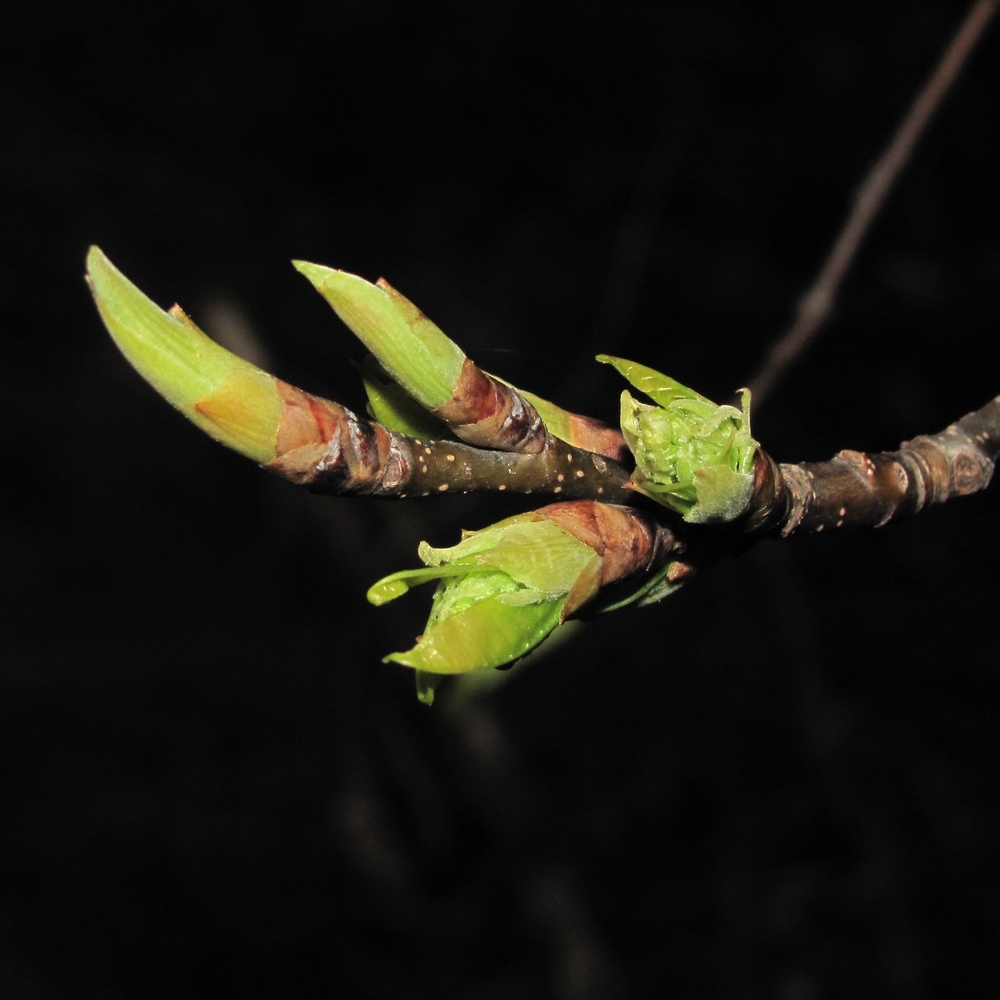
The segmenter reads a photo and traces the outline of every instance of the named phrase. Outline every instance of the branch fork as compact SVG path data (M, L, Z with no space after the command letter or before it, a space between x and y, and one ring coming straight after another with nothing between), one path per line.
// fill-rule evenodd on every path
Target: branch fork
M742 407L718 406L670 378L634 362L601 356L651 399L653 406L622 393L622 432L516 388L479 368L417 308L383 280L376 284L320 265L295 263L374 355L361 368L374 420L298 388L251 365L210 340L178 306L162 311L127 280L95 246L88 255L88 280L104 323L129 362L174 406L215 439L298 485L325 494L394 498L478 491L536 494L557 502L471 533L450 549L419 548L425 567L393 574L374 584L368 595L375 604L393 600L415 583L438 580L428 627L411 651L387 657L417 670L418 692L425 702L433 699L434 676L508 664L529 652L570 616L657 601L713 560L743 551L761 537L884 524L937 503L987 487L1000 449L1000 396L937 435L916 437L891 453L840 452L829 461L777 464L750 435L749 392L743 391Z

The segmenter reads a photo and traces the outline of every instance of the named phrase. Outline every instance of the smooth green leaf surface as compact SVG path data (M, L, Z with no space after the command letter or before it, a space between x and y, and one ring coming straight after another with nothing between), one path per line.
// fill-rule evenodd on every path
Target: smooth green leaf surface
M98 247L91 247L87 259L87 279L103 322L127 360L161 395L210 436L262 464L273 459L277 432L283 407L273 377L215 343L178 309L166 313L118 271Z
M461 349L407 299L389 286L376 285L350 273L303 261L292 261L297 270L310 280L344 322L376 357L396 382L412 397L429 410L436 408L451 400L466 357Z
M420 440L457 440L444 422L438 419L422 407L399 386L395 383L373 355L368 355L360 367L371 416L383 426Z
M471 605L449 615L429 628L410 652L390 654L383 662L394 662L431 673L450 674L501 666L519 658L541 643L558 625L565 598L538 603L513 606L496 597L484 597Z

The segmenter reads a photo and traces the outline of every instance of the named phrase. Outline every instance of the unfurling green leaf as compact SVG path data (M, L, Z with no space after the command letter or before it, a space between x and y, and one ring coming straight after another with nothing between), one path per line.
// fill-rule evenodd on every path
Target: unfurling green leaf
M456 546L438 550L422 542L419 553L426 567L397 573L378 581L368 592L369 601L379 605L402 595L413 585L439 579L427 628L410 651L392 654L384 659L433 674L457 674L511 663L537 646L562 622L563 618L597 593L600 579L601 556L554 521L537 513L514 516L480 531L471 532ZM425 683L421 688L421 700L430 700L434 695Z
M611 364L636 388L651 398L656 405L643 404L626 391L621 396L621 430L637 462L630 485L636 490L679 512L686 520L697 523L719 523L734 520L744 513L752 497L754 458L758 445L750 433L750 392L741 389L741 408L716 404L665 375L637 363L601 354L597 360Z

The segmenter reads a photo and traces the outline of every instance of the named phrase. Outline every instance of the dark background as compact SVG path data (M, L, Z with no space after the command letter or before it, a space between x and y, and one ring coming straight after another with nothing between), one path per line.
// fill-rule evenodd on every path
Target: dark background
M436 3L331 0L290 4L48 4L4 13L0 34L0 320L4 472L0 542L0 994L27 1000L223 995L510 998L972 996L998 976L997 642L998 488L884 530L764 544L655 607L588 623L540 664L514 668L494 694L445 693L431 710L416 702L411 674L378 658L410 644L427 611L424 593L376 611L363 594L379 575L414 564L419 539L445 544L516 509L476 496L390 504L308 496L219 447L171 411L123 362L101 326L81 278L86 247L93 242L158 303L178 301L220 340L253 336L276 375L357 408L364 398L348 359L364 352L287 261L294 256L393 281L485 367L570 407L614 420L620 382L590 358L598 349L644 361L719 399L748 381L820 262L854 191L956 25L959 5L944 2ZM866 244L824 335L756 416L756 434L779 460L822 459L845 447L877 450L942 427L1000 392L995 346L1000 318L1000 38L995 25L935 121Z

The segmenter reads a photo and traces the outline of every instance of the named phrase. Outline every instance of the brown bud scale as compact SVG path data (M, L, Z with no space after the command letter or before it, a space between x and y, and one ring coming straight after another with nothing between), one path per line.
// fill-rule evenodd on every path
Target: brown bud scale
M538 453L544 448L547 432L537 411L518 392L479 369L470 359L466 358L451 400L431 412L444 421L459 438L471 445L524 453Z

